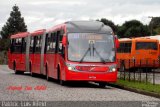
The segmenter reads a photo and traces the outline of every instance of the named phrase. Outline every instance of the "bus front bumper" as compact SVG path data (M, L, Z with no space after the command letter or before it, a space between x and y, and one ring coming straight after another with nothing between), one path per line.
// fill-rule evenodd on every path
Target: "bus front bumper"
M81 72L76 72L67 70L65 77L65 81L86 81L101 82L116 82L117 80L117 71L115 72L83 72L85 71Z

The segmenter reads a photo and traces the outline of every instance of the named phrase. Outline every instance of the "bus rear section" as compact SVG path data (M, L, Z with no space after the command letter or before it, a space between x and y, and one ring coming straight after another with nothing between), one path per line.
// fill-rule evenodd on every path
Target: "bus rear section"
M158 56L158 60L160 61L160 35L155 35L155 36L147 36L142 38L155 39L159 41L159 56ZM159 67L160 67L160 64L159 64ZM160 63L160 62L159 62Z
M118 50L118 54L117 54L119 65L120 70L124 71L125 69L129 69L134 71L138 69L141 69L145 71L147 67L149 70L158 68L159 45L159 41L155 39L139 38L133 38L131 39L119 39L120 43L120 48Z
M26 65L25 67L26 61L26 46L29 34L28 32L23 32L25 33L20 33L13 35L11 35L10 46L8 53L8 64L9 68L14 70L16 74L17 73L23 73L26 69Z
M51 29L47 32L50 36L46 37L48 38L46 49L46 64L47 70L49 77L54 78L60 80L60 84L66 81L90 81L97 82L104 85L105 83L110 82L116 82L117 80L117 70L116 51L117 45L118 41L114 35L113 36L112 30L110 27L106 26L100 22L92 21L70 21L72 22L67 22L61 26L55 27ZM58 33L59 30L62 33Z

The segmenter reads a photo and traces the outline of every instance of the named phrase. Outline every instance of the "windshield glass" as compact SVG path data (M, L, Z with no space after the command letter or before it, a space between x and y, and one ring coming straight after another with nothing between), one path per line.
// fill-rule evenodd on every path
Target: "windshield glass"
M114 39L113 35L102 34L84 33L72 33L68 34L68 43L69 41L68 50L68 58L70 61L87 62L114 62L115 60L115 52L114 43Z
M157 44L158 46L157 42L137 42L136 45L136 50L145 49L146 50L150 50L148 49L153 50L157 50Z

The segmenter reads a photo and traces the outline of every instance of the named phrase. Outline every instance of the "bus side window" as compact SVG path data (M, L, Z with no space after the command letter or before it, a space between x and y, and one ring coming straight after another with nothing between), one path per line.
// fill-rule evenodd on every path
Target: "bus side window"
M57 31L56 34L56 42L55 49L55 53L58 53L59 51L59 41L60 31Z
M131 49L132 43L130 42L126 42L128 43L120 43L120 45L117 51L119 52L117 53L131 53Z
M59 40L59 50L62 54L63 47L62 44L62 40L64 32L63 30L60 31Z
M47 47L48 39L48 33L46 33L45 37L46 35L45 40L45 46L44 53L48 52L47 51Z
M22 39L22 53L25 53L26 51L26 37Z
M42 38L40 34L39 36L35 36L35 53L40 53L41 51L41 46Z
M10 42L10 52L13 53L14 51L14 43L15 39L11 39Z
M31 36L30 43L30 51L29 49L30 53L34 53L34 38L35 37Z
M21 53L21 48L22 50L21 46L22 48L22 38L17 38L14 40L13 47L13 52L16 53Z
M59 31L57 33L57 46L56 44L57 48L57 52L63 55L64 53L64 47L62 45L62 40L64 32L63 30Z
M48 34L47 41L46 46L47 44L46 48L46 51L49 53L54 53L55 49L54 44L54 33L50 33L52 34Z
M124 46L125 46L124 49L124 53L131 53L131 43L129 42L127 43L125 43Z
M119 53L123 53L124 47L124 43L120 43L120 45L117 51Z
M50 43L51 35L49 34L47 34L46 40L47 38L46 49L47 54L48 53L50 49Z
M52 49L53 53L55 53L56 45L56 33L54 33L56 32L52 33Z

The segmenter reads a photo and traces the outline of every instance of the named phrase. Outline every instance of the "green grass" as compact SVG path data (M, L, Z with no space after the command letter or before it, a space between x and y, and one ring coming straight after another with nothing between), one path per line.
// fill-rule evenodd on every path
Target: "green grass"
M117 83L116 84L120 85L125 87L132 88L145 91L147 92L151 92L155 93L160 94L160 85L158 84L154 85L150 83L147 83L147 84L143 82L143 83L138 82L136 81L137 82L132 81L124 80L119 79Z

